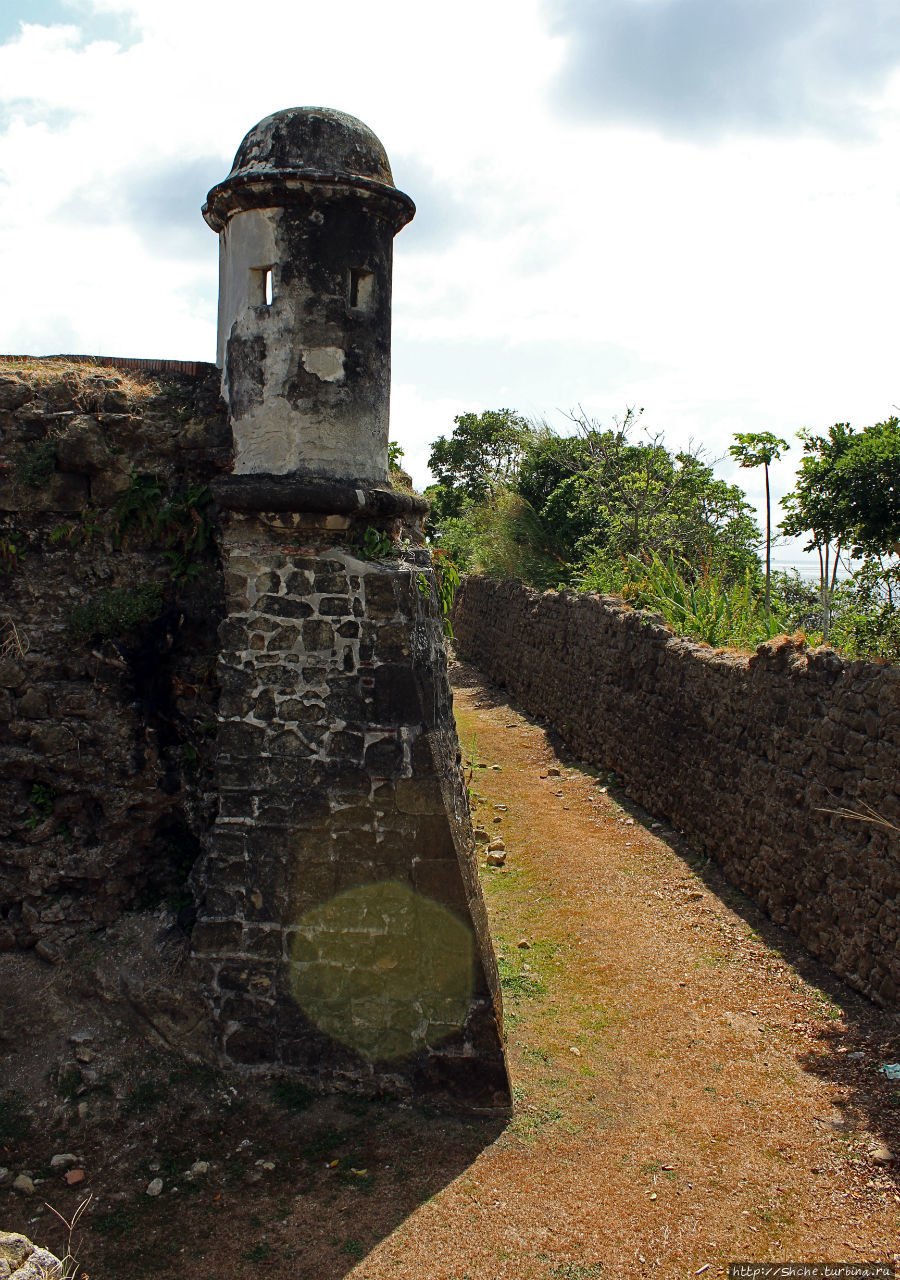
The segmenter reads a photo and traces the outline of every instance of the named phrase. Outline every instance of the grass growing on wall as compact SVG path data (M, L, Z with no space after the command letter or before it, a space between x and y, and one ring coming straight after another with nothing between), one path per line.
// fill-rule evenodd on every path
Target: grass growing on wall
M763 599L748 568L743 579L727 585L721 572L705 571L693 578L687 564L678 562L671 553L665 560L655 553L647 563L630 556L633 577L629 595L633 603L659 612L677 633L719 647L754 648L784 629L775 611L767 615Z

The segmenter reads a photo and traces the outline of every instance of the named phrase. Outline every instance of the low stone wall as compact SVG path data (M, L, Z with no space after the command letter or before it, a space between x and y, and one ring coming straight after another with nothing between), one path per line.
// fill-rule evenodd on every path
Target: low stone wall
M700 841L730 879L836 972L881 1005L900 1005L900 956L898 950L900 847L897 835L868 821L852 821L824 811L845 807L861 812L866 805L900 827L900 668L844 661L830 648L811 649L784 637L760 646L755 655L717 650L676 636L652 617L632 610L616 597L534 592L518 583L469 577L458 594L453 621L457 649L531 712L549 718L573 754L623 775L630 797Z
M0 359L0 750L4 763L0 793L0 949L35 946L50 961L74 934L110 924L129 908L188 901L184 883L199 852L199 840L215 809L208 758L215 727L217 630L223 607L221 571L212 538L202 554L178 558L209 495L205 484L230 463L231 443L215 367L151 373L60 359ZM163 529L156 517L170 499L183 523Z

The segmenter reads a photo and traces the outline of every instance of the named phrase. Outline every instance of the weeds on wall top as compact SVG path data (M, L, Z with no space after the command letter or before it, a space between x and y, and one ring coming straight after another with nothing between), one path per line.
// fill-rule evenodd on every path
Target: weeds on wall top
M106 408L109 390L120 392L129 408L137 407L159 395L162 389L159 379L85 361L73 366L71 359L64 357L37 357L33 358L17 358L11 371L20 376L24 375L30 385L39 389L62 383L74 408L83 413L97 413Z
M368 525L363 533L360 551L362 558L369 561L383 560L396 554L397 549L391 537L386 533Z
M757 644L770 639L780 630L778 619L767 610L764 597L757 589L749 567L742 578L727 585L722 574L708 570L698 576L685 561L678 561L671 552L664 560L656 551L648 558L631 557L632 583L628 595L634 604L659 611L677 633L690 636L713 646Z

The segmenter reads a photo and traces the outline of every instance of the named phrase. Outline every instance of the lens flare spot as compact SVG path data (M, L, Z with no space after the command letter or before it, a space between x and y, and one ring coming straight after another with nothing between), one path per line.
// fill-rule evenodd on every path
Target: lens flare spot
M457 1032L465 1021L471 1002L474 982L474 942L471 930L443 906L396 882L386 881L347 891L307 913L290 930L290 983L294 998L316 1027L372 1062L402 1057L434 1046Z

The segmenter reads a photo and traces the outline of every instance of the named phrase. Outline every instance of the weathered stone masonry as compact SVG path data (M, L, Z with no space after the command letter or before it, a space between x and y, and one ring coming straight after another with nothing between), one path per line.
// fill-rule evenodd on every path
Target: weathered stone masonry
M613 597L534 592L517 583L467 578L453 610L457 647L532 713L547 716L574 754L624 776L629 796L697 839L733 881L853 986L885 1006L900 1005L900 840L872 822L846 820L825 810L870 808L900 827L900 668L844 661L830 649L811 650L784 639L761 645L754 655L718 651L682 638Z
M0 361L0 541L16 548L0 571L0 850L0 949L35 946L47 960L61 957L73 936L112 924L127 910L184 898L184 881L199 851L199 834L211 817L207 753L218 693L214 680L223 587L214 548L203 558L201 574L177 589L164 544L134 527L121 542L111 536L112 511L137 477L156 478L166 492L204 485L231 462L231 442L215 365L204 365L195 373L134 374L63 360L4 360ZM121 635L74 638L69 626L75 608L92 608L111 591L130 591L150 583L158 584L163 602L158 615ZM38 459L42 468L23 480L23 464Z
M408 548L399 560L365 562L357 550L333 541L305 553L285 544L296 541L296 518L231 516L226 539L227 620L222 626L221 690L218 768L220 811L197 880L202 915L193 932L194 953L207 956L221 1051L226 1059L250 1068L286 1068L352 1085L444 1094L486 1107L505 1105L508 1089L498 1034L499 992L481 896L457 751L441 621L435 604L429 553ZM465 957L450 955L458 937Z

